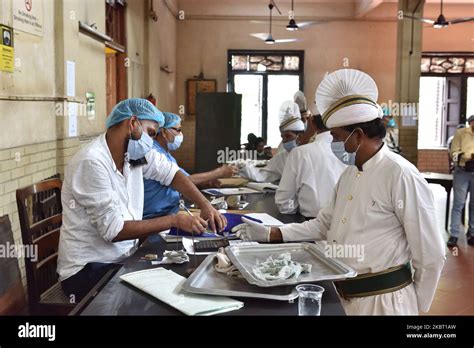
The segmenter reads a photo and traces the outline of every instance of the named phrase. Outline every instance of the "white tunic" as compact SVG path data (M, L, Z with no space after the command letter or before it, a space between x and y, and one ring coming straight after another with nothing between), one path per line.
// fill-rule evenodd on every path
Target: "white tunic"
M324 206L328 204L334 193L336 184L344 170L347 166L340 161L334 154L331 148L333 137L328 131L317 135L314 142L298 147L292 150L287 159L286 163L278 189L275 196L275 201L281 213L288 214L293 214L299 211L303 216L310 217L316 217L320 209Z
M350 301L341 300L347 314L416 314L420 311L427 312L431 304L445 259L445 250L440 232L436 224L436 214L433 197L428 185L414 166L402 157L391 152L384 145L381 150L363 165L363 171L359 171L356 166L349 166L342 175L336 187L336 194L329 205L321 210L315 219L299 224L289 224L281 228L284 241L309 240L327 240L329 246L353 246L363 250L363 258L348 254L339 259L356 270L359 274L382 271L392 267L405 264L411 260L414 271L414 284L392 293L354 299Z
M275 181L280 180L282 174L285 166L286 160L288 156L288 153L285 149L284 151L278 152L268 163L265 167L261 168L253 165L249 163L244 167L239 170L240 175L253 181L258 182L271 182Z
M135 251L137 240L131 240L116 242L112 242L123 228L125 220L142 220L144 197L143 178L156 180L165 185L169 185L179 169L177 165L167 160L165 156L153 150L148 153L146 157L148 164L143 166L131 167L127 160L124 165L123 175L117 169L111 155L105 139L104 133L81 150L73 157L67 167L61 193L63 212L63 221L60 233L58 264L57 270L62 281L77 273L88 263L94 262L109 263L119 262Z

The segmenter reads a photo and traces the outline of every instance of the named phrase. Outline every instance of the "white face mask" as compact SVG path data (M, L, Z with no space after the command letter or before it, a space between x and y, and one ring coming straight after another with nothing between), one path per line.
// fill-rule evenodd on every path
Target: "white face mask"
M142 158L152 149L153 145L153 140L143 129L140 122L139 124L142 132L140 138L136 140L132 139L131 134L128 144L127 152L130 160L137 160Z
M168 150L173 151L177 150L181 145L183 141L184 137L183 133L178 135L176 135L173 142L171 143L168 142L167 144Z

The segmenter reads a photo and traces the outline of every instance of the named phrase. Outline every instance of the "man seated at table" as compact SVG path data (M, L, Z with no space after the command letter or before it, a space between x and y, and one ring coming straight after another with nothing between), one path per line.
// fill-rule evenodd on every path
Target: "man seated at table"
M61 193L63 212L63 221L60 233L58 267L59 276L63 289L73 303L81 300L87 293L115 263L119 263L136 250L138 239L174 227L190 232L202 233L209 224L212 230L222 230L226 224L226 218L216 211L188 178L180 172L178 167L164 156L152 149L154 137L163 123L163 114L146 99L129 99L121 102L114 107L106 122L106 132L81 149L70 161L67 167ZM170 185L198 204L201 209L201 217L184 214L173 215L142 221L143 205L143 178L156 180L166 185Z
M298 138L304 131L304 125L301 119L299 108L295 102L291 101L285 101L281 106L279 111L280 123L280 131L284 150L277 153L268 163L265 167L261 168L253 165L247 162L239 171L240 175L253 181L260 182L271 182L280 180L282 174L285 166L287 157L291 150L295 148L299 145Z
M179 209L180 193L174 188L161 183L155 180L144 179L144 210L143 215L145 219L171 214L175 214ZM153 144L153 148L164 156L172 163L177 163L171 152L176 150L181 146L184 137L181 125L181 119L178 115L164 111L164 125L154 139ZM207 172L189 175L185 170L181 168L181 172L185 175L197 186L211 186L215 187L220 185L217 179L221 178L230 177L237 173L237 168L233 166L226 165Z
M333 138L324 124L320 115L315 115L308 122L313 122L313 127L316 131L316 136L314 141L308 144L300 146L295 149L289 154L281 180L275 196L275 201L281 213L286 214L294 214L298 212L307 218L311 218L316 217L319 210L327 204L335 191L335 186L346 166L333 152L331 145Z
M346 152L355 152L355 166L349 166L343 173L336 186L336 190L327 206L319 211L317 218L298 224L290 224L279 227L269 227L247 220L247 225L241 237L257 241L274 242L284 242L308 240L327 240L325 251L327 257L335 257L357 271L358 276L352 279L335 282L343 306L348 315L413 315L429 310L445 260L445 252L441 235L438 229L433 196L427 183L416 168L401 156L389 151L382 141L385 135L385 129L381 120L382 112L377 103L378 92L376 84L370 76L358 70L342 69L327 75L316 90L316 103L325 123L336 141L344 141Z

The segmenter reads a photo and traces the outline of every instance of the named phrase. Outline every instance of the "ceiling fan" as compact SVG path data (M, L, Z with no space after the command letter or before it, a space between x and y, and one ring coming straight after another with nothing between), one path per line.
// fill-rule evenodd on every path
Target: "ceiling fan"
M417 20L426 23L431 24L433 28L439 29L440 28L444 28L450 25L474 21L474 17L470 17L453 19L448 21L445 17L443 13L443 0L441 0L440 10L440 14L437 18L436 20L429 19L425 18L419 18L411 15L405 14L404 13L404 17L405 17Z
M294 0L292 0L291 3L290 21L286 27L287 30L291 31L295 31L299 29L303 29L312 25L317 24L317 22L313 21L301 22L297 24L294 18Z
M290 19L288 25L276 24L278 26L284 27L288 30L291 31L295 31L300 29L304 29L311 26L325 22L323 21L308 21L296 23L295 19L294 18L294 0L292 0L291 3L291 10L289 14ZM251 23L265 24L269 23L267 21L255 20L251 20ZM275 1L271 1L271 2L279 12L281 14L280 10L278 8L274 2Z
M283 43L285 43L299 41L298 39L279 39L275 40L273 37L272 32L272 12L274 7L277 9L280 14L282 13L280 11L274 2L275 1L271 0L268 6L270 13L269 29L269 33L255 33L249 34L252 36L264 41L268 44Z

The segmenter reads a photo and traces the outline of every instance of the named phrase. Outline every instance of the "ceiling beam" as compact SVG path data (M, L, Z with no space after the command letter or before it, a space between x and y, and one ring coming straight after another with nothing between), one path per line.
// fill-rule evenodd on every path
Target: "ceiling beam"
M356 2L355 5L355 18L360 18L364 16L377 7L382 3L383 3L383 0L363 0L365 1Z

